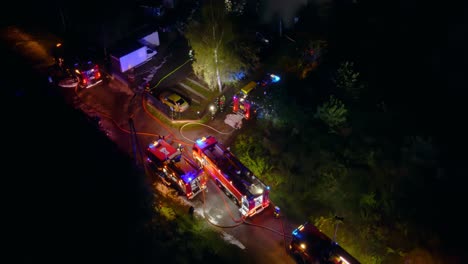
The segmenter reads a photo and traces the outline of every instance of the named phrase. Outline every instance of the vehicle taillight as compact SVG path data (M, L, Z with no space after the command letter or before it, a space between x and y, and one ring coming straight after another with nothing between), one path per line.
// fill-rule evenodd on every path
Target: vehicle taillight
M245 103L244 106L245 115L245 119L248 120L250 117L250 103Z
M233 112L237 112L239 109L239 98L236 96L233 97L234 104L233 108Z
M97 65L95 65L94 68L95 79L99 79L101 76L99 69L99 66Z

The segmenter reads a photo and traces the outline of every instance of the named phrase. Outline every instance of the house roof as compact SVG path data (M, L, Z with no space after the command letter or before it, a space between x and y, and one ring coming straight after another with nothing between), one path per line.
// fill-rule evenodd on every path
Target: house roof
M119 42L111 49L110 54L115 57L121 57L132 52L141 48L145 46L144 45L139 43L136 39L127 39Z

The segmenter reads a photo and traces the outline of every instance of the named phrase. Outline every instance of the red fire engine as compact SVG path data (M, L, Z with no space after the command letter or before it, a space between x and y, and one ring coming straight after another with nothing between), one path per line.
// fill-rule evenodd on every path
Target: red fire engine
M196 140L193 146L193 157L206 172L211 175L213 179L220 189L224 191L228 197L232 198L238 207L243 217L248 217L257 214L270 205L269 194L270 188L261 181L245 166L240 162L236 156L232 153L213 136L209 136Z
M146 150L147 160L150 166L157 175L161 177L166 185L170 185L183 194L189 199L191 199L206 188L206 178L203 173L203 170L198 167L191 159L182 154L182 149L174 147L163 139L160 139L150 144Z
M233 98L233 112L242 116L247 120L249 120L251 116L251 103L241 95L234 95Z

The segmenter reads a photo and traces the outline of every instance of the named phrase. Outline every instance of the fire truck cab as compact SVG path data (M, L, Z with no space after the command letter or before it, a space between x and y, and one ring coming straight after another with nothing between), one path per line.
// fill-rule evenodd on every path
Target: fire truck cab
M150 144L146 150L147 160L151 168L163 181L167 185L173 186L177 190L189 199L194 198L199 193L206 189L206 178L203 173L203 170L198 167L192 160L182 154L181 148L176 148L163 139L159 139Z
M289 245L289 250L292 255L299 263L310 264L359 264L361 263L357 260L334 241L325 234L320 231L317 227L307 222L295 229L292 233L292 239Z
M269 194L270 188L257 178L248 168L244 166L232 152L219 142L212 135L196 140L193 146L193 157L197 162L212 178L220 189L224 191L228 197L232 198L233 200L240 209L239 210L243 217L248 217L257 214L270 205Z

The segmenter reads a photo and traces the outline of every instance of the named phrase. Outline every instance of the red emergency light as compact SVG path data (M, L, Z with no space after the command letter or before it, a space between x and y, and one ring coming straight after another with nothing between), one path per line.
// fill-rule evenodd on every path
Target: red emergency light
M245 111L244 116L247 121L250 117L250 103L246 102L244 102L244 113Z
M238 96L234 96L233 99L233 104L234 102L233 108L233 112L237 112L239 109L239 98Z

